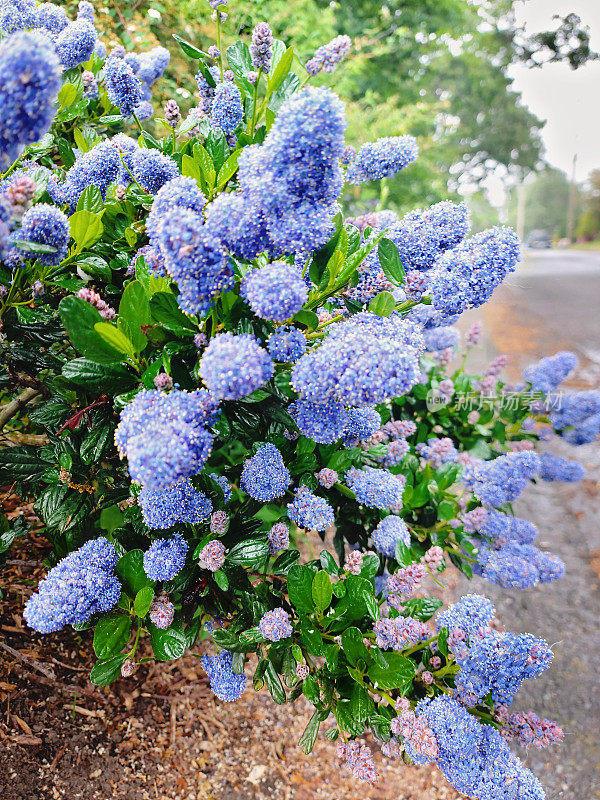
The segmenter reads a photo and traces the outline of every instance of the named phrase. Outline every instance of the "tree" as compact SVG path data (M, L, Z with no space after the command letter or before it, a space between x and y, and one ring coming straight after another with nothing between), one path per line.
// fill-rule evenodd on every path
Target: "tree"
M591 174L588 183L588 187L583 198L583 210L577 222L576 231L576 238L590 240L596 238L600 235L600 170L594 170Z
M536 177L534 181L525 187L525 236L535 230L545 230L553 237L557 239L566 237L567 213L569 198L570 184L565 173L560 170L548 167ZM508 224L516 225L517 213L517 194L514 189L510 195Z

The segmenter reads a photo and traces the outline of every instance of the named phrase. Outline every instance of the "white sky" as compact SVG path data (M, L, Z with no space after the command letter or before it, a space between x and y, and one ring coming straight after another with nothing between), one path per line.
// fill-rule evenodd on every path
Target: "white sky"
M512 68L510 74L515 80L515 88L522 92L524 101L539 118L548 120L543 132L547 161L570 174L574 152L578 155L577 179L584 180L591 170L600 167L600 61L596 61L574 72L567 64L551 64L539 69L528 69L520 65ZM591 29L593 48L600 51L600 0L526 0L518 3L516 8L519 22L527 25L528 32L532 33L552 28L552 15L559 13L563 15L572 12L576 12Z

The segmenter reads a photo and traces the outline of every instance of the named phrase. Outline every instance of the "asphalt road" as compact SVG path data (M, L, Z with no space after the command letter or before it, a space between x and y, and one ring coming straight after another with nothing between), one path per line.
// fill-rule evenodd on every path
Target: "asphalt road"
M501 589L479 578L463 584L462 591L483 593L495 602L499 619L504 629L541 636L554 646L555 657L552 666L536 680L525 683L515 704L520 710L533 709L542 716L557 720L565 730L565 743L545 751L520 751L546 788L548 800L594 800L600 797L600 470L600 442L573 449L558 438L543 447L549 451L578 460L587 468L586 479L577 485L540 482L527 488L515 506L515 514L532 520L540 529L537 545L560 556L567 565L564 579L521 592ZM487 336L480 359L488 359L500 351L511 354L511 377L517 378L525 364L563 348L575 351L582 361L571 383L578 389L600 388L600 252L526 251L521 265L483 310Z

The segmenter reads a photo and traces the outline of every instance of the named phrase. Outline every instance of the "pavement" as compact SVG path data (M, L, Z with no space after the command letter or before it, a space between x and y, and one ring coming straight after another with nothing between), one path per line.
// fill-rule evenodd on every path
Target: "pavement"
M543 446L546 450L581 461L588 473L580 484L544 483L529 486L515 505L515 514L532 520L540 529L537 545L560 556L567 566L563 580L520 592L501 589L479 578L463 583L462 593L483 593L495 602L498 618L505 629L541 636L554 646L555 657L552 666L536 680L525 683L514 706L520 710L534 709L541 716L557 720L565 730L564 744L542 751L532 749L520 752L546 788L548 800L594 800L600 797L600 682L598 678L600 657L600 442L573 449L558 439ZM500 352L510 353L509 377L517 380L524 365L562 349L574 350L582 362L570 384L577 389L600 388L600 253L569 251L526 251L521 266L496 293L490 304L470 318L485 318L486 338L477 358L484 362Z

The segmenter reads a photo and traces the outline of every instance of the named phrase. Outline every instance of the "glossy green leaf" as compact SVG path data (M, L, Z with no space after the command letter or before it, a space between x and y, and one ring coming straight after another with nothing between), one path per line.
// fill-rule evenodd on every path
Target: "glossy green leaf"
M332 585L330 575L324 570L320 570L313 578L311 589L312 597L314 603L316 607L323 611L330 605L332 597Z
M111 613L100 617L95 627L93 642L93 646L97 657L101 659L106 659L120 652L127 642L129 638L131 627L131 619L127 614Z

